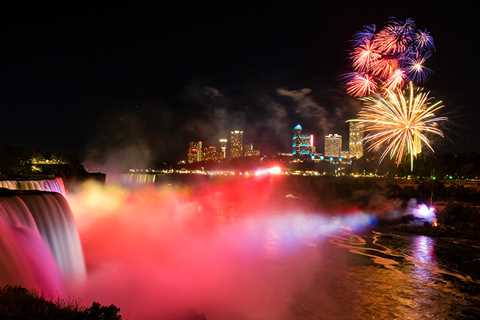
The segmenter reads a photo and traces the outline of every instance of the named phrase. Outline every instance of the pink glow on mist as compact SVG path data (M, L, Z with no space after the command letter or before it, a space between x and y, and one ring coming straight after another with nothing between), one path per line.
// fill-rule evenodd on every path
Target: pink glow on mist
M85 304L93 300L108 304L113 303L119 306L126 319L149 319L178 314L187 309L206 312L208 319L285 319L297 291L307 287L318 269L317 263L329 252L320 249L324 237L344 229L368 225L368 216L359 213L340 217L326 217L295 212L272 213L271 195L276 179L241 179L225 183L209 183L195 188L161 187L148 186L132 190L111 186L87 185L77 194L69 198L77 223L83 244L88 272L88 276L84 285L73 288L72 295L81 297ZM268 174L281 171L280 166L267 169ZM343 269L339 259L338 270Z

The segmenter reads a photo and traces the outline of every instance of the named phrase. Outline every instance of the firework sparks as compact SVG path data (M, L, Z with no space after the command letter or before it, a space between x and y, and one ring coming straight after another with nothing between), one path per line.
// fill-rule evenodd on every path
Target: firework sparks
M409 78L418 83L422 83L425 82L426 78L427 78L431 71L430 69L424 66L426 58L422 57L418 58L412 59L408 59L407 65L408 75Z
M415 34L415 24L413 19L408 19L403 23L399 20L393 18L385 28L379 32L374 41L379 51L381 51L385 54L396 54L406 52Z
M371 25L366 25L361 31L356 33L354 36L354 43L357 45L361 45L366 41L371 41L375 35L376 27L377 26L373 24Z
M401 69L396 69L390 76L384 84L387 89L390 90L395 90L399 88L403 87L404 82L406 77L405 72Z
M388 79L392 74L394 71L398 69L399 65L399 63L397 59L393 58L382 58L384 59L379 59L372 65L371 74L376 77L382 80Z
M355 70L367 70L371 68L371 64L381 58L380 54L376 53L372 43L368 40L361 45L356 48L352 54L353 65Z
M434 49L433 38L427 31L416 30L415 22L410 18L404 21L392 18L384 27L378 30L375 25L367 25L359 32L354 35L353 40L354 47L351 53L351 60L354 73L362 75L358 77L347 77L347 93L357 97L362 97L379 92L387 94L385 90L394 90L403 87L406 82L412 81L418 84L425 81L431 70L424 66Z
M369 150L383 150L380 158L381 162L388 154L394 160L397 166L408 156L410 163L410 167L413 171L413 162L417 155L421 153L423 144L434 151L427 136L431 134L443 137L443 133L438 126L439 122L447 120L447 117L439 117L434 114L443 108L443 101L432 102L429 93L417 88L416 89L410 81L408 89L403 93L400 89L392 90L387 88L385 97L380 95L363 98L365 103L363 109L359 112L358 118L350 121L362 123L367 134L365 138Z
M416 39L418 46L422 49L426 48L429 49L434 49L434 45L433 38L427 31L419 31L416 35Z
M359 97L365 96L375 92L377 87L377 85L371 76L367 74L362 74L354 73L350 75L350 79L348 82L348 86L347 91L350 95L354 96Z

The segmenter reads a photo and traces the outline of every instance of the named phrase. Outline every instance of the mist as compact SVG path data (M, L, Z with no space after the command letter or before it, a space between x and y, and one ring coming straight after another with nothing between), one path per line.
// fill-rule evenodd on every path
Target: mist
M71 288L71 295L80 297L80 302L89 304L92 300L119 306L126 319L155 319L181 316L193 311L206 314L209 319L288 319L298 293L306 290L314 277L327 265L334 274L345 272L343 264L345 258L336 251L334 259L327 238L348 230L367 228L371 221L369 216L361 212L339 213L335 216L309 213L298 206L286 208L271 200L276 182L269 179L258 180L203 184L192 188L168 186L144 186L133 190L116 185L103 186L93 183L86 184L76 193L68 196L74 213L85 253L88 275L85 284ZM328 306L330 300L326 296L320 300ZM329 284L329 278L315 282Z

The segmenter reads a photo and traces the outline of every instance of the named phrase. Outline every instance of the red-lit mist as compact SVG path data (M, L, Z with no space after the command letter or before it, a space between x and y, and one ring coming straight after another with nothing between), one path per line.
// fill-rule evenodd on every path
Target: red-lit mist
M335 216L303 213L300 205L284 206L285 198L274 199L276 176L248 179L230 179L223 182L211 182L191 188L167 186L146 186L130 189L114 186L102 186L92 183L86 184L76 193L68 197L79 230L87 266L87 277L85 283L72 286L70 296L80 297L82 303L89 303L93 300L106 304L112 303L120 307L122 315L128 319L155 319L180 315L193 311L205 313L209 319L285 319L297 294L320 272L319 260L330 259L324 238L347 229L368 226L369 217L361 212ZM335 257L335 268L342 269L342 259Z

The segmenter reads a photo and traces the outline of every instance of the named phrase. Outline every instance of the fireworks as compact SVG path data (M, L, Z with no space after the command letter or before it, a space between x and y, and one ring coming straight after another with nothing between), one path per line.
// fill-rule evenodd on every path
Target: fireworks
M364 139L367 143L370 150L382 150L380 162L388 155L394 160L397 166L409 156L411 170L413 170L413 161L422 150L423 144L433 151L428 135L437 135L443 137L443 133L437 124L447 118L435 116L436 112L443 108L442 101L433 103L429 97L429 93L415 88L413 84L423 83L432 71L424 65L434 50L434 42L432 36L425 30L418 30L413 19L399 20L392 17L383 28L379 29L374 25L368 25L354 35L353 40L354 47L350 55L353 71L345 75L347 93L355 97L360 97L366 103L359 113L358 118L350 121L362 123L366 134ZM406 83L410 83L407 91L402 91Z
M367 74L363 75L355 74L349 81L347 87L347 92L352 95L357 96L364 96L369 95L375 92L377 88L377 84L375 82L372 77Z
M447 120L447 117L439 117L434 114L443 108L442 101L434 102L429 97L429 93L417 88L416 89L410 81L408 89L403 92L399 89L394 89L385 88L385 96L377 95L363 98L364 106L358 115L358 119L349 120L363 124L364 130L367 134L364 139L368 145L368 150L378 150L383 149L380 160L381 161L388 155L394 160L397 166L406 158L409 157L411 170L413 170L413 161L422 150L423 144L433 151L430 141L427 136L431 134L443 137L443 133L438 126L439 122Z
M353 71L346 76L347 91L351 96L362 97L381 91L401 89L407 81L412 81L418 84L424 82L431 71L424 65L434 49L433 37L425 30L417 30L413 19L399 20L392 17L385 27L378 31L375 25L368 25L355 35L353 41L354 47L351 53Z

